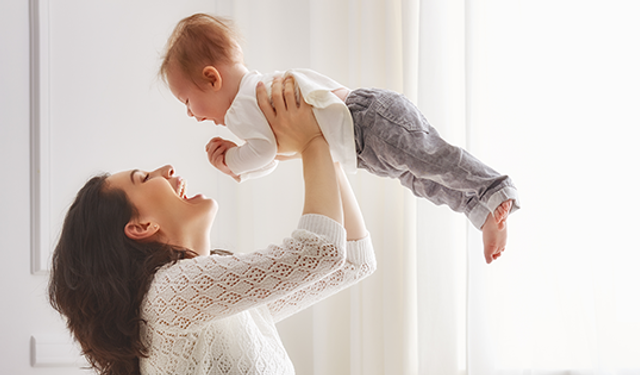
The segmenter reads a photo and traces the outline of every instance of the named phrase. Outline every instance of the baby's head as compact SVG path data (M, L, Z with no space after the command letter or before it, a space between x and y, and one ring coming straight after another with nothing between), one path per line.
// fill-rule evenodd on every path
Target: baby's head
M238 43L239 37L229 20L205 14L199 13L183 19L177 24L167 43L165 55L159 73L166 82L170 70L176 68L180 70L185 77L189 77L196 85L200 85L202 78L202 69L207 66L218 66L222 64L231 64L242 63L243 59L242 51Z

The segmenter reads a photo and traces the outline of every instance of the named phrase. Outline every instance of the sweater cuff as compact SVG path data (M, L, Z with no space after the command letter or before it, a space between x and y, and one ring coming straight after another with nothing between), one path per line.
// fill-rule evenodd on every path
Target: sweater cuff
M309 231L323 237L330 242L335 244L343 248L346 246L346 232L342 225L326 216L315 214L306 214L301 217L297 228Z
M347 261L351 263L356 265L367 264L372 264L372 265L376 263L376 259L370 235L369 234L364 238L359 240L347 242Z

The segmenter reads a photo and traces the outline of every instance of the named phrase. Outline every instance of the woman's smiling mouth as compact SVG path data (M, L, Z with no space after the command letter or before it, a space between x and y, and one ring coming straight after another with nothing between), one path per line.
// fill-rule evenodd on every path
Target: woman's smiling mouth
M179 177L178 178L178 184L176 188L176 192L180 198L185 199L186 199L186 181L183 179Z

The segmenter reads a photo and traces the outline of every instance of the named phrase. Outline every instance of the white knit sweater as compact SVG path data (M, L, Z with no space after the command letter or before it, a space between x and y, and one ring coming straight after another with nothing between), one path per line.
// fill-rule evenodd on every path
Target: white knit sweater
M143 337L149 349L149 357L140 360L141 374L251 374L270 375L281 374L294 375L295 371L276 330L275 323L357 282L373 272L376 266L375 258L369 237L359 241L346 242L344 229L334 221L321 215L305 215L301 219L297 230L279 246L272 245L265 249L250 253L227 256L212 255L185 260L161 268L156 274L149 291L142 304L142 318L147 322L143 327Z

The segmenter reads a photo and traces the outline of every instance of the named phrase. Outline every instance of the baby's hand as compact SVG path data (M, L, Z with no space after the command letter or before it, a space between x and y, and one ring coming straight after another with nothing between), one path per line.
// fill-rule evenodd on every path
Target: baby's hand
M232 172L227 165L225 161L225 156L228 149L238 146L234 142L218 137L213 137L206 146L206 151L208 155L208 158L211 164L222 172L232 177L237 181L240 182L240 177Z

